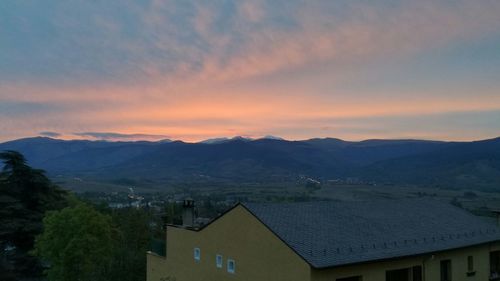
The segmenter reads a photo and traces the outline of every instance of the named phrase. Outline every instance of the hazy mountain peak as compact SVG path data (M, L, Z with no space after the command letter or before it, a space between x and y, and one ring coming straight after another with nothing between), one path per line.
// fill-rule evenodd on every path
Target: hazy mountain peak
M225 137L213 138L204 140L199 142L199 143L210 144L218 144L233 141L251 141L255 140L249 137L241 136L235 136L231 138Z
M267 135L261 138L262 139L266 139L279 140L283 140L285 139L277 136L269 135Z
M248 141L252 141L253 139L249 137L240 136L236 136L231 139L232 140L237 140Z
M214 144L221 143L229 141L229 138L225 137L221 137L219 138L213 138L204 140L199 142L200 143L210 144Z

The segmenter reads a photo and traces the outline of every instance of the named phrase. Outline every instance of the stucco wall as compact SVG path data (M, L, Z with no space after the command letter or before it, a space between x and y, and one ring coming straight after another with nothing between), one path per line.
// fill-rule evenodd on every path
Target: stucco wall
M357 265L321 270L312 270L312 276L311 280L318 281L328 280L329 281L333 281L338 278L343 278L362 275L364 281L385 281L385 271L389 270L412 267L415 266L422 265L422 258L410 258L408 259L396 260L388 262L371 263L362 265Z
M326 269L313 269L253 216L243 206L238 206L231 211L199 232L173 227L167 227L167 258L148 253L148 281L216 281L235 280L282 281L334 281L339 278L362 275L364 281L385 281L386 271L417 266L423 266L423 281L440 281L440 261L449 258L452 262L452 281L487 281L489 276L489 253L500 249L500 243L495 243L419 256L388 261ZM474 257L474 268L476 272L474 276L467 276L467 259L470 255ZM227 263L228 257L236 261L236 272L232 274L227 272ZM201 248L201 260L196 262L193 256L194 247ZM216 254L223 255L223 268L216 268Z
M310 280L310 269L308 265L243 207L239 206L199 232L172 227L167 228L167 257L162 261L157 257L148 257L148 281L162 281L166 280L187 281L241 280L278 281L299 281ZM236 272L232 274L227 272L227 263L228 257L236 261ZM201 249L201 260L197 263L193 257L193 250L196 247ZM216 268L216 254L223 255L223 268Z
M147 256L147 280L150 280L167 281L166 278L167 276L165 270L166 258L155 254L148 251Z
M489 279L489 251L500 250L500 244L496 243L436 253L432 255L427 255L390 261L348 266L321 270L313 269L311 273L313 281L333 281L338 278L342 278L361 275L364 281L385 281L385 271L390 270L408 268L415 266L422 266L423 270L423 281L440 281L440 264L441 260L451 259L452 265L452 281L485 281ZM474 256L474 269L476 272L474 276L467 276L467 256Z

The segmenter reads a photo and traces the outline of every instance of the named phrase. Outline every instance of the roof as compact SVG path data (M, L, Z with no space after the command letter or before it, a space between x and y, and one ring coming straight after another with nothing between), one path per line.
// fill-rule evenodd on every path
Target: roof
M406 199L402 200L378 200L366 202L333 202L277 203L247 203L241 204L314 268L322 268L412 256L470 246L496 241L500 241L500 228L490 221L473 215L464 210L447 203L431 199Z

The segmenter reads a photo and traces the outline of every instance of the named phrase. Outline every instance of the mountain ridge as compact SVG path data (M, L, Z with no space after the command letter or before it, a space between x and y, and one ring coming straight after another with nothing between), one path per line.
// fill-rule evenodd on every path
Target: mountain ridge
M257 139L235 138L220 142L208 143L201 142L191 143L180 141L117 141L62 140L43 137L35 137L0 143L0 150L17 150L25 155L30 165L46 170L51 176L62 175L88 178L96 180L111 181L118 178L124 178L136 180L188 182L194 180L223 180L233 182L292 182L303 175L324 181L332 179L355 178L367 182L432 186L455 188L500 189L500 138L466 142L403 139L399 140L376 139L360 141L348 141L332 138L315 138L307 140L293 141L276 138L261 138Z

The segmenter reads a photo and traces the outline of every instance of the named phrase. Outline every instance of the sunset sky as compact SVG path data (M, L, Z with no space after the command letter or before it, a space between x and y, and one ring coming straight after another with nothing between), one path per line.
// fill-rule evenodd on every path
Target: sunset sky
M378 138L411 138L453 140L475 140L500 136L500 0L376 1L358 0L314 1L284 0L261 1L65 0L0 0L0 141L39 135L65 139L144 140L175 139L194 141L218 137L239 135L253 137L272 135L294 140L316 137L333 137L351 140Z

